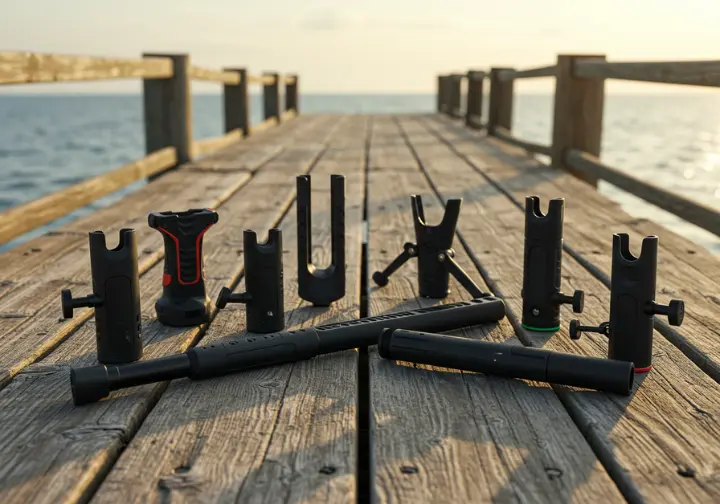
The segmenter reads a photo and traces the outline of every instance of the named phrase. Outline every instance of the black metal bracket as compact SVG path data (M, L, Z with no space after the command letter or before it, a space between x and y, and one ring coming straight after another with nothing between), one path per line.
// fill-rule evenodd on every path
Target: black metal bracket
M333 302L344 297L346 286L345 272L346 268L345 257L345 177L341 175L331 175L331 263L326 269L318 269L312 263L311 214L311 182L310 175L297 176L297 237L298 259L298 295L303 299L312 303L316 306L328 306Z
M122 229L119 233L119 244L115 249L107 250L104 232L100 231L89 232L89 241L93 294L83 297L73 298L70 289L63 289L61 293L62 310L64 318L72 318L74 309L84 307L95 307L95 321L98 361L102 363L121 364L136 361L142 356L143 348L141 336L141 325L137 241L135 231L131 229Z
M448 200L443 218L438 226L430 226L426 223L421 195L411 195L411 201L415 231L416 243L406 243L401 253L382 271L376 271L372 277L375 283L381 287L387 285L390 276L406 262L411 258L418 257L418 280L420 296L439 299L445 298L449 292L449 274L453 275L473 297L477 298L487 296L472 280L453 258L455 254L452 245L462 202L462 198Z
M233 294L231 289L223 286L215 305L222 310L228 303L242 303L247 305L246 312L247 330L256 333L269 333L281 331L285 327L284 318L283 273L282 257L283 253L281 229L270 229L268 235L268 240L263 244L258 244L256 232L249 230L244 230L244 271L246 292Z
M527 329L535 331L557 331L560 326L560 305L571 304L574 313L581 313L584 305L584 292L578 289L570 296L560 292L563 244L564 198L550 199L547 215L543 215L540 206L540 199L536 196L526 196L523 284L522 293L523 304L522 315L522 325Z
M584 331L602 334L608 337L608 358L613 359L634 362L636 372L646 372L652 370L653 323L654 315L663 315L668 317L669 324L673 326L681 326L684 316L684 302L680 300L671 300L667 306L655 302L658 242L658 236L649 236L643 239L640 256L636 257L629 251L629 234L614 234L613 240L611 284L610 320L595 327L581 325L577 319L570 322L570 337L575 340L579 339Z

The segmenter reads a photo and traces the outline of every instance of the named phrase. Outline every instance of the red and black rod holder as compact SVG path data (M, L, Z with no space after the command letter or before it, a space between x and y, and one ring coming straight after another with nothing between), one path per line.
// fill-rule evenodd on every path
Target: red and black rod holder
M547 214L543 215L540 206L540 199L536 196L526 196L523 284L522 291L523 306L522 311L522 326L532 331L558 331L560 326L560 305L571 304L574 313L581 313L584 305L584 293L580 290L575 290L572 296L560 292L561 279L563 244L564 198L557 198L550 200Z
M647 372L652 369L653 324L654 315L663 315L668 317L669 324L673 326L681 326L684 316L684 301L672 299L667 306L655 302L658 242L658 236L649 236L643 239L640 257L635 257L629 250L629 234L613 234L611 284L610 320L597 327L582 326L577 319L570 322L570 332L571 339L578 340L583 332L590 332L603 334L609 338L608 355L610 359L633 362L637 373Z
M230 288L223 287L216 302L216 306L221 309L229 303L242 303L246 305L246 311L247 331L255 333L270 333L282 331L284 326L283 267L282 260L283 250L281 229L271 229L268 234L268 240L263 244L258 244L257 235L253 230L244 230L244 272L246 292L234 294Z
M74 309L82 307L93 307L95 311L95 321L97 352L98 362L105 364L122 364L136 361L142 356L143 350L141 335L141 317L137 247L136 235L134 229L122 229L119 233L119 242L116 248L108 250L104 233L100 231L89 232L89 246L90 252L93 294L83 297L73 298L70 289L62 289L61 296L62 309L64 318L72 318Z
M333 302L344 297L346 289L345 228L345 176L332 174L331 179L331 263L326 269L318 269L312 263L311 214L311 182L310 175L301 175L296 178L297 200L297 238L298 260L298 294L300 298L310 302L315 306L328 306Z
M423 297L439 299L445 298L449 293L449 274L453 275L474 298L486 296L459 265L454 259L455 254L452 245L462 202L462 198L448 200L442 221L436 226L427 225L425 218L421 195L411 195L411 203L415 232L416 243L406 242L401 253L382 271L377 271L372 275L373 280L377 285L382 287L388 284L390 276L411 258L418 258L418 274L419 294Z
M164 325L182 327L197 325L209 321L210 301L206 293L204 278L202 249L204 233L218 221L218 213L211 209L192 209L182 212L159 212L148 214L148 225L162 233L165 247L165 258L163 278L163 294L156 302L155 306L158 320Z

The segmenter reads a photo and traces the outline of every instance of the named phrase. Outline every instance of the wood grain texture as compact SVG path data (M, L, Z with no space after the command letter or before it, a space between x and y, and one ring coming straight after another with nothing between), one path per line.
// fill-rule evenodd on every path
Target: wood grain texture
M143 111L146 153L150 153L166 147L175 147L178 165L188 162L192 159L193 125L190 68L190 57L186 54L144 54L143 58L167 58L171 60L173 71L172 76L166 79L143 79Z
M579 78L573 73L574 65L582 60L604 61L605 55L585 56L559 55L557 61L557 75L555 91L551 153L551 163L554 167L568 169L572 174L572 170L565 162L565 152L570 149L577 149L598 156L600 155L602 133L604 102L604 83L600 81L587 80ZM584 178L589 184L597 185L597 178Z
M243 137L243 133L241 129L237 129L220 136L199 140L193 141L193 158L207 154L226 147L236 142L240 141Z
M511 68L498 68L496 67L491 69L489 79L490 81L488 119L488 130L490 134L494 133L496 127L501 127L512 132L512 113L514 98L514 87L513 80L502 81L500 77L504 72L515 71Z
M632 502L716 502L720 497L720 480L716 477L720 456L720 386L695 366L676 348L656 332L654 350L654 371L637 377L634 393L629 398L556 386L555 390L626 498ZM584 194L576 187L554 186L537 170L520 170L516 166L529 158L517 154L509 158L499 154L505 149L516 149L494 139L479 140L475 133L440 118L432 118L422 122L432 136L450 142L449 153L462 156L458 160L441 163L430 173L433 180L451 182L468 195L469 203L463 210L469 221L464 221L459 231L471 245L477 243L484 247L484 254L478 251L475 258L481 265L494 290L502 292L514 313L521 314L521 297L524 211L497 187L513 195L539 194L543 201L559 196L566 197L565 242L571 247L579 241L576 232L586 218L578 207L596 208L588 198L592 187L578 181L578 187L586 187ZM562 280L564 290L582 289L586 292L583 322L595 325L608 319L609 290L569 254L564 254ZM523 330L515 316L516 333L526 343L559 351L604 357L607 353L607 340L602 336L588 336L576 342L569 340L566 319L553 337ZM608 244L614 226L596 221L590 225L594 234L600 229L607 229ZM469 185L479 172L493 182ZM564 317L574 317L563 307ZM600 258L608 252L593 257Z
M270 85L275 84L276 80L274 75L248 75L248 82L251 84Z
M97 57L47 54L24 52L0 52L0 84L14 84L71 81L79 81L126 78L150 78L155 79L168 78L173 75L172 63L168 58L118 59Z
M250 106L248 90L247 71L245 68L227 68L223 71L237 73L240 81L236 84L224 84L223 89L224 131L227 133L239 128L245 137L250 134Z
M252 172L277 155L277 149L267 149L261 155L245 150L262 144L260 135L257 141L248 140L238 145L237 161L240 165L254 159L251 170L228 170L201 176L191 168L183 168L163 176L129 196L88 216L63 227L64 233L37 239L0 255L15 269L4 271L3 282L11 282L0 298L0 385L4 387L14 375L26 366L44 356L73 332L94 313L91 309L76 310L73 319L65 320L60 318L59 292L64 288L71 288L76 295L92 288L87 245L88 230L102 229L110 238L109 243L113 244L114 236L122 227L136 228L138 243L139 269L142 274L163 257L162 239L157 232L147 226L147 214L151 211L182 208L214 207L226 200L249 180ZM293 123L299 127L304 125L302 121L292 122L282 128L289 133L284 141L293 142ZM305 127L312 127L315 121L326 120L320 117L306 121ZM25 256L27 250L38 250ZM212 162L212 156L202 162Z
M125 444L132 439L146 415L151 410L166 387L163 383L134 388L116 393L108 400L78 408L73 407L69 387L69 367L94 364L95 360L95 341L94 326L90 320L43 361L28 368L0 393L0 424L4 427L0 437L0 460L5 461L0 471L0 502L86 502L114 464ZM246 228L265 230L277 224L294 198L294 174L306 172L323 147L318 141L339 119L327 118L298 135L288 149L266 166L245 186L219 207L220 221L205 235L204 252L206 279L209 295L214 299L222 286L236 284L242 273L242 231ZM163 326L155 320L154 302L161 294L162 264L157 264L140 280L145 360L182 351L201 338L206 327L173 328ZM145 471L157 462L135 468Z
M355 502L355 416L357 359L353 350L305 361L198 382L180 380L172 383L99 490L92 502L276 502ZM312 171L313 246L316 263L324 266L330 259L330 173L343 173L346 177L346 229L347 295L328 308L315 308L298 298L296 280L296 217L294 205L281 222L285 252L284 271L286 324L289 329L359 317L365 134L366 117L344 118L328 143L328 149ZM245 310L242 306L233 305L220 312L201 343L211 343L245 330ZM287 183L294 185L294 177L287 176ZM267 229L255 229L263 234Z
M195 66L191 66L189 70L189 75L192 80L197 80L215 82L230 85L237 85L241 83L241 77L237 72L221 70L209 69Z
M716 87L720 86L720 61L716 60L709 61L685 61L663 62L618 62L596 61L578 61L575 65L574 73L578 77L586 79L614 79L673 84Z
M8 209L0 214L0 243L5 243L31 230L55 220L104 196L112 193L134 182L148 177L176 164L176 154L173 148L168 147L155 152L147 156L109 172L88 179L33 201Z
M549 66L537 67L524 70L509 70L500 72L498 77L501 82L525 78L550 77L556 76L557 69L556 65L551 65Z
M551 152L551 146L547 146L527 141L515 137L505 128L498 126L494 128L494 136L510 144L523 149L528 152L541 154L550 156Z
M373 496L375 502L581 502L595 499L613 502L621 500L619 493L550 387L545 384L519 380L509 380L429 366L382 360L373 347L369 352L371 409L373 421L371 433ZM421 194L429 222L438 222L442 214L442 202L437 198L417 165L414 170L398 170L382 167L394 164L373 151L375 143L394 144L410 152L401 129L391 118L374 118L368 193L369 242L368 247L368 273L384 268L402 249L403 243L414 239L409 194ZM417 262L411 260L392 276L388 285L380 288L371 283L368 296L370 316L434 304L441 301L417 298ZM508 320L457 332L467 337L518 344ZM411 127L410 137L421 152L421 158L443 163L446 157L435 157L439 143L417 138ZM460 244L456 242L456 260L482 289L489 290ZM451 293L442 303L468 299L468 295L456 281L451 279Z

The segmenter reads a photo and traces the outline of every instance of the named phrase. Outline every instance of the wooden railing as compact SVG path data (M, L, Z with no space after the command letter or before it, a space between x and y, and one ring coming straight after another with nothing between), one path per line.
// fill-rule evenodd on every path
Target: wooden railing
M520 70L495 67L488 72L472 70L464 74L439 75L438 80L437 111L457 118L462 116L469 128L486 130L488 134L533 153L548 155L552 166L563 169L594 185L600 180L604 180L719 236L720 232L720 212L644 181L600 161L605 79L617 79L657 83L720 87L720 61L642 62L607 62L604 55L559 55L555 65ZM520 139L512 135L513 82L518 78L555 77L554 109L551 145L543 145ZM483 87L486 76L489 81L488 121L483 121ZM463 111L461 96L462 83L467 80L465 107Z
M292 75L283 77L276 73L266 73L257 76L249 75L245 68L209 69L191 65L187 54L146 54L137 59L125 59L10 52L0 52L0 85L136 78L143 78L143 93L146 157L106 173L81 182L36 200L16 206L0 214L0 245L29 231L52 221L141 179L158 175L178 165L226 146L243 138L289 119L298 113L298 76ZM223 84L224 120L224 136L194 141L192 134L192 116L191 83L192 79ZM264 121L260 125L250 126L249 84L260 84L263 90ZM285 105L281 106L280 91L281 83L284 87Z

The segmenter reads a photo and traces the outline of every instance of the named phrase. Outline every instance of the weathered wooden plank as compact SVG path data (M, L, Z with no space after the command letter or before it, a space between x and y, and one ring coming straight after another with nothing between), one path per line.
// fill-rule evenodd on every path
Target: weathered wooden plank
M194 141L193 144L193 157L201 156L226 147L236 142L240 141L243 137L243 133L241 129L237 129L222 135L215 137Z
M517 147L519 147L530 153L536 153L551 156L551 147L523 140L513 136L510 131L500 126L496 126L493 133L497 137Z
M171 384L104 482L92 502L278 502L355 502L355 417L357 358L353 350L293 364L279 366L201 382L178 380ZM298 298L296 280L296 217L294 206L283 219L284 273L286 320L288 329L359 317L364 164L365 117L345 118L330 141L330 148L312 171L314 248L317 265L325 265L330 259L329 173L343 173L346 177L346 221L347 295L329 308L313 308ZM245 309L232 306L220 312L202 340L203 344L221 340L229 334L242 333L245 328ZM295 179L287 176L287 183L294 185Z
M562 194L566 199L565 226L565 243L571 253L605 284L610 286L612 240L611 233L621 231L630 233L633 247L636 251L642 237L654 234L660 237L660 250L658 256L657 290L660 301L672 298L684 299L687 309L682 327L672 327L659 317L655 318L655 327L697 365L714 379L720 382L720 322L717 318L718 292L720 288L720 262L705 250L659 225L628 215L621 207L577 179L561 171L552 170L540 163L524 156L512 147L490 140L485 143L482 152L492 155L491 163L472 157L478 153L475 141L469 140L472 136L460 138L462 130L452 130L459 133L452 141L470 155L473 160L486 165L491 169L498 162L504 171L513 168L521 170L513 183L512 176L507 182L507 188L519 203L522 193L529 190L535 191L542 197L548 197L552 194ZM608 230L606 234L598 233L600 229Z
M692 201L675 192L669 191L605 164L596 157L588 153L573 149L565 152L565 163L587 178L604 180L624 190L715 234L720 236L720 211L698 202Z
M251 84L270 85L275 82L275 76L271 75L248 75L248 82Z
M654 371L637 377L635 393L628 398L598 392L574 391L566 387L554 386L561 399L626 498L633 502L714 502L720 498L720 483L717 477L717 469L720 458L720 386L691 363L660 335L655 335ZM438 147L425 166L433 181L445 191L464 194L468 202L460 229L461 234L477 251L475 257L492 283L494 290L502 293L513 312L517 334L524 342L558 351L606 357L608 344L603 336L591 335L574 343L567 334L567 319L575 317L563 307L565 320L560 331L551 337L545 334L528 332L520 328L517 314L521 314L521 297L524 212L495 186L512 187L523 194L537 194L541 189L530 173L522 173L512 164L492 154L492 146L509 147L495 139L478 143L477 136L463 137L462 130L440 118L432 118L415 127L412 136L420 142L437 137L433 132L452 143L456 150L444 145L444 151ZM563 284L566 290L584 289L586 293L583 321L595 325L607 319L609 307L609 290L571 256L563 256ZM576 203L566 208L565 240L572 245L578 217ZM472 152L472 162L492 183L477 179L478 171L457 155L460 150ZM571 190L555 187L552 197L578 197L584 206L589 203ZM541 197L546 201L551 195L544 191ZM604 225L609 239L612 228ZM602 226L595 222L595 232Z
M25 369L10 385L0 392L0 447L0 461L0 502L86 502L116 461L125 444L131 440L145 417L165 389L166 384L156 384L119 392L108 400L78 408L72 406L69 384L69 366L89 365L95 362L95 343L94 326L90 320L44 360ZM277 224L294 199L294 175L306 172L323 148L317 142L337 120L330 118L296 138L292 147L259 172L252 180L218 208L221 220L205 236L204 252L208 294L214 297L222 286L236 283L242 273L242 231L246 228L265 230ZM162 264L157 264L140 280L145 351L144 360L184 350L202 336L206 327L172 328L163 326L155 320L154 302L161 293ZM137 469L144 471L154 466L153 462ZM129 502L126 497L118 500Z
M84 56L62 55L21 52L0 52L0 85L11 84L70 81L81 81L107 79L132 78L167 78L173 75L172 63L168 58L136 59L118 59Z
M0 243L5 243L31 230L57 219L102 197L118 190L132 183L150 176L176 164L175 148L164 148L140 159L109 172L88 179L33 201L22 204L0 213Z
M497 378L422 365L415 366L381 360L374 349L369 350L372 421L371 440L374 502L558 502L602 500L613 502L621 500L620 494L551 388L547 384ZM392 118L375 118L370 148L372 161L379 164L369 172L368 201L369 242L368 247L368 273L384 268L402 248L404 242L413 240L413 227L409 194L422 194L429 222L434 223L440 219L442 206L419 169L402 171L385 168L382 156L374 152L374 142L406 142ZM387 287L369 286L369 316L433 304L439 301L417 298L417 262L412 260L395 273ZM518 344L508 319L499 323L461 331L466 337ZM458 262L484 290L489 290L460 244L455 247ZM456 302L470 296L452 279L451 294L442 302Z
M574 71L576 76L586 79L615 79L672 84L720 87L720 61L716 60L706 61L689 61L661 62L617 62L595 61L580 61L576 63Z
M214 82L230 85L239 85L241 81L240 73L233 71L209 69L195 66L191 66L189 73L191 80L198 80Z
M501 71L498 76L500 81L507 81L525 78L548 77L555 77L557 70L557 65L548 65L550 66L537 67L524 70L509 70Z
M163 256L162 240L158 233L146 225L148 212L160 209L194 208L205 206L213 207L224 201L250 179L247 172L224 172L198 177L196 172L178 170L178 175L168 174L142 190L144 199L134 195L102 211L103 219L91 219L96 226L89 227L86 219L80 224L74 223L67 229L82 230L82 235L70 235L66 237L80 240L72 246L61 240L69 250L60 256L46 250L40 252L53 259L36 267L32 276L22 271L17 282L6 291L0 301L0 329L3 336L0 342L0 385L4 386L22 368L45 355L92 315L93 309L76 310L74 319L60 320L59 291L71 285L74 292L83 289L90 290L91 280L87 250L87 232L98 228L114 234L122 227L136 228L138 237L139 267L142 274ZM165 177L170 177L174 184L166 185ZM21 268L22 264L15 263L15 267ZM208 192L201 191L204 186Z

